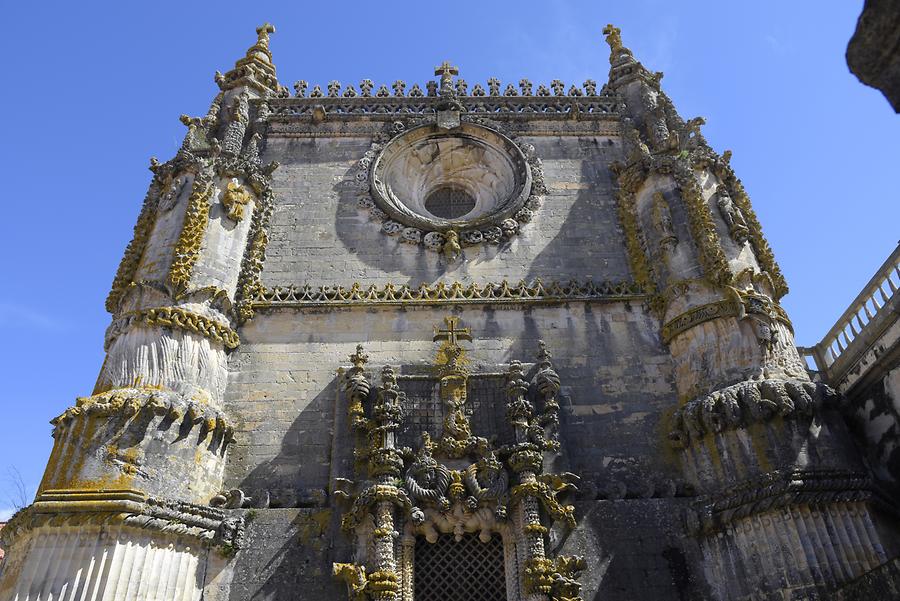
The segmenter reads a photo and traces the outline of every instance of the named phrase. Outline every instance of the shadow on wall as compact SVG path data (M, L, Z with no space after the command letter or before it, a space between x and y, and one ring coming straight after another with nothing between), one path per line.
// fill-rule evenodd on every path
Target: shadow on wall
M332 429L335 423L335 401L338 381L335 377L300 411L282 436L277 454L253 468L236 486L251 498L246 502L247 539L236 563L229 599L278 600L292 597L304 589L303 599L340 599L346 592L331 578L331 567L335 552L346 555L342 548L343 538L339 534L340 512L329 506L328 491L332 461L347 462L348 458L332 457ZM252 451L269 437L278 435L281 410L275 410L270 418L251 430L238 433L237 441L231 448L231 466L246 467L253 463ZM352 442L336 446L341 454L352 453ZM266 401L274 408L285 399ZM232 486L235 481L233 475L228 480Z
M538 155L544 162L545 179L550 189L541 208L537 211L534 221L527 227L541 227L542 212L555 211L566 196L574 195L575 199L569 206L565 219L554 238L532 259L527 280L540 278L544 281L593 278L597 282L631 280L628 266L622 229L618 219L614 186L609 168L610 162L618 157L619 151L610 140L549 138L534 140ZM580 157L577 174L563 171L572 157ZM564 148L562 140L578 145L578 149Z

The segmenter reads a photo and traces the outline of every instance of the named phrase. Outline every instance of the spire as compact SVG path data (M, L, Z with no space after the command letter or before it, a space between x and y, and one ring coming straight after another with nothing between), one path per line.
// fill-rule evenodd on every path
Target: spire
M651 73L639 62L635 59L631 50L623 45L621 35L621 29L611 24L607 24L603 31L610 49L610 64L609 83L614 88L619 88L633 81L640 79L658 89L660 80L663 76L662 72Z
M241 87L249 87L263 96L286 94L286 89L278 83L276 72L269 46L269 35L275 32L274 26L268 22L255 29L258 37L256 43L247 50L245 57L238 60L233 69L224 74L216 72L216 82L223 91Z

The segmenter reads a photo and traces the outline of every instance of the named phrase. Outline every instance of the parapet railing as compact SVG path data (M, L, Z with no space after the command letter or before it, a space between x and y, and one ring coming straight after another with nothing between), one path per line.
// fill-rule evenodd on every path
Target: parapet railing
M849 356L859 355L865 352L866 348L857 348L863 340L871 340L872 335L877 336L879 332L871 332L874 324L880 321L900 287L900 243L877 271L860 293L821 341L813 347L797 347L805 359L812 359L819 373L827 380L832 380L842 374L835 373L835 363L850 365L846 360Z

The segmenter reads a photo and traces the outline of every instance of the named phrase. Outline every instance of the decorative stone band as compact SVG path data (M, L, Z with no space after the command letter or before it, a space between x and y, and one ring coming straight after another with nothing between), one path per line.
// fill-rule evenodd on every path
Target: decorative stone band
M373 284L367 288L355 282L351 287L333 286L312 287L308 285L265 288L261 288L252 299L252 306L256 308L374 305L486 304L507 303L557 303L574 301L589 302L612 302L645 298L644 294L634 283L586 282L571 281L567 283L553 282L545 285L539 278L528 284L524 280L514 285L505 280L499 283L480 284L476 283L465 285L460 282L427 284L423 283L418 287L388 283L380 287Z
M222 453L233 438L234 429L226 420L223 412L213 408L206 404L184 398L176 393L150 389L116 389L87 397L77 398L75 406L68 409L50 422L55 428L53 434L55 438L60 429L67 427L75 420L91 417L105 418L111 421L118 419L125 421L141 414L164 415L172 421L182 420L182 427L186 429L185 435L195 426L200 426L201 434L196 438L199 445L209 435L222 440Z
M228 511L174 500L153 498L134 490L104 490L92 491L70 490L49 490L40 494L33 504L15 514L0 534L0 544L8 548L16 538L29 530L41 527L54 527L95 525L99 526L120 525L152 530L171 535L191 537L203 543L217 547L225 554L229 554L242 547L244 536L244 518L236 516L231 517Z
M677 410L673 416L674 427L669 437L677 447L687 448L694 440L700 439L709 434L732 430L754 423L766 422L777 416L786 417L800 415L812 415L819 407L835 403L838 395L826 384L795 380L761 380L743 382L721 389L703 397L690 401Z
M174 249L174 255L168 276L168 281L177 295L182 293L188 288L193 272L193 268L200 256L201 247L209 219L210 201L213 192L212 179L209 173L201 172L194 179L192 191L189 197L183 227Z
M233 349L240 345L239 336L233 329L226 325L207 317L176 307L157 307L128 313L112 322L106 333L105 346L106 350L116 338L136 326L173 328L192 332L224 345L226 349Z
M442 97L311 97L301 98L268 99L269 112L268 119L271 123L300 119L313 119L318 110L329 116L350 117L364 115L381 116L432 115L438 106L446 102ZM520 117L532 117L536 119L581 117L599 119L617 118L618 97L614 94L604 92L600 95L558 96L481 96L459 97L460 104L467 114L485 114L493 118L505 114L514 114Z
M818 470L786 470L769 472L758 478L730 488L718 495L701 498L686 515L687 527L690 533L707 535L720 531L735 521L756 514L781 508L799 505L820 506L835 503L871 501L892 511L892 505L886 493L878 488L864 472L822 469Z
M741 315L742 303L729 299L703 305L691 309L667 322L662 328L661 334L663 341L667 344L678 335L702 323L715 319L727 317L737 317ZM781 307L773 304L772 306L775 313L775 317L793 331L792 325L787 315Z

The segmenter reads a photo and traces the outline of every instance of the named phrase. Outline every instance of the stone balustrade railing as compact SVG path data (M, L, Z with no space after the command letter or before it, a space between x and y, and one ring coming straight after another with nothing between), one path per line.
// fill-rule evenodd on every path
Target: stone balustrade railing
M834 385L840 384L847 372L859 363L859 359L870 350L873 344L897 318L896 306L900 297L897 292L900 287L900 243L886 260L852 303L820 342L812 347L799 347L802 356L812 359L821 377Z

